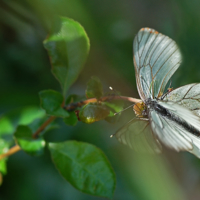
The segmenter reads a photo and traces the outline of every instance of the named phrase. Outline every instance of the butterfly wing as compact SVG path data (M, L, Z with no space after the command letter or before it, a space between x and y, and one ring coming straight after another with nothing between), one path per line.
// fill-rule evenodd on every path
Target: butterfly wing
M165 117L159 114L154 110L150 110L149 113L149 118L151 126L153 132L159 140L167 146L177 151L188 151L200 158L200 138L196 135L191 132L192 131L187 130L181 125L172 120ZM193 112L186 108L175 103L171 102L159 102L160 105L164 107L171 113L175 115L181 120L188 124L191 126L195 127L199 132L200 134L200 122L199 117L194 114Z
M149 121L140 119L133 119L115 133L115 135L119 142L120 142L123 144L127 145L131 148L138 152L144 153L148 152L149 153L160 153L161 151L161 146L159 142L155 139L150 127Z
M135 69L136 78L138 91L140 96L143 101L148 98L152 98L153 99L158 96L162 94L168 81L179 66L181 62L181 54L177 45L174 41L167 36L163 35L164 34L159 33L153 29L147 28L142 28L138 33L135 38L133 43L133 47L134 57L133 57Z
M175 102L184 107L189 109L190 110L195 114L200 117L200 83L192 83L194 84L190 84L183 86L171 91L164 99L164 101L170 101Z

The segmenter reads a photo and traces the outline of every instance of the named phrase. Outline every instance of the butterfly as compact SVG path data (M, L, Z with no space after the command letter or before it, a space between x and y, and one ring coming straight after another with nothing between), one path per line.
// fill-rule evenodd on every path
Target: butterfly
M181 53L175 41L151 28L142 28L138 33L134 39L133 46L133 60L134 62L137 87L141 100L142 101L134 105L134 110L137 117L133 119L115 133L116 138L122 143L140 152L145 152L160 153L162 150L162 144L177 151L188 151L200 158L200 83L189 84L175 89L170 88L166 91L167 84L174 73L179 67L182 61Z

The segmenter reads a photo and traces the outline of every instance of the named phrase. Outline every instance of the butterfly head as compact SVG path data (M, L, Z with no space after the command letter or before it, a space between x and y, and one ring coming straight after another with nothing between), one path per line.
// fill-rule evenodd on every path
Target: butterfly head
M141 101L141 102L136 103L133 107L133 109L137 117L145 117L146 115L146 104L145 103Z

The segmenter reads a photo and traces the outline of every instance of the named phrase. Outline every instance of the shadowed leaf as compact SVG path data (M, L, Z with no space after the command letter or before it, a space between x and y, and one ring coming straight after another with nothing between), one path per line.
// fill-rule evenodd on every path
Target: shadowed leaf
M69 113L61 107L61 106L63 102L63 97L59 92L52 90L46 90L39 92L39 94L41 102L41 107L45 110L47 114L54 116L61 117L68 117L69 115Z
M115 187L115 175L111 166L103 152L99 149L93 145L82 142L72 141L60 143L50 143L49 147L53 161L56 167L64 178L71 183L74 187L83 192L94 195L104 197L112 198Z

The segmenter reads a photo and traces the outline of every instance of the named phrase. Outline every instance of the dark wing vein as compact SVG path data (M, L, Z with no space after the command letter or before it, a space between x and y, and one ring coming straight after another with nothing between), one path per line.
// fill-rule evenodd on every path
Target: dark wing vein
M191 86L183 97L182 100L185 99L186 96L189 92L196 84L195 84Z
M153 47L151 46L156 44L154 43L157 38L159 34L156 34L156 35L149 48L146 54L144 61L145 64L146 62L146 60L150 57L148 56L152 56L152 55L154 52L156 48L155 48L153 52L149 52ZM150 60L148 64L150 65L150 64ZM151 59L152 58L148 59L151 60ZM150 53L151 55L149 55ZM157 46L158 46L158 45L157 44ZM152 66L150 66L150 67L151 67Z
M169 56L160 67L157 71L153 78L154 80L155 77L165 64L171 57L178 49L178 47L173 53L169 55ZM155 63L157 63L155 62L152 68L154 67ZM155 60L157 61L159 59ZM161 55L161 54L160 53L160 55Z
M167 45L166 46L159 55L152 66L152 69L154 67L156 62L159 60L160 56L162 56L162 55L169 46L173 41L171 40L169 44ZM174 52L169 56L169 57L164 63L169 59ZM162 68L162 67L163 66L159 67ZM166 38L166 37L165 36L165 38ZM174 44L174 46L175 46L175 45ZM175 51L176 51L176 50L175 49Z

